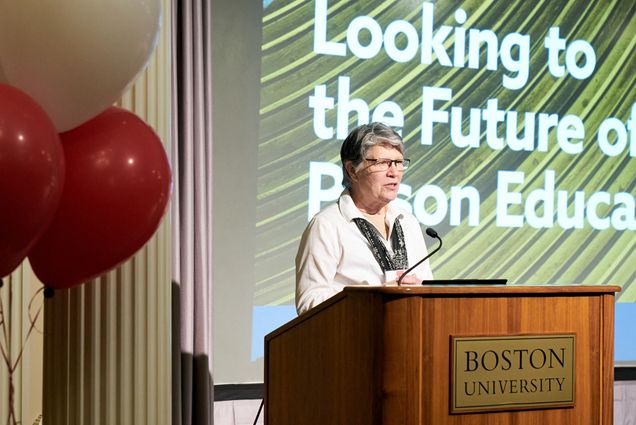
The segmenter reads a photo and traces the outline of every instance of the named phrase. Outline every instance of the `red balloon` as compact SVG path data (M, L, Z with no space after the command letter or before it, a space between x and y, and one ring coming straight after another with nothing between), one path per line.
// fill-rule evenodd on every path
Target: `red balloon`
M171 172L167 156L159 138L150 127L134 114L119 108L111 107L90 121L68 132L60 134L66 162L66 181L59 207L52 223L29 254L29 260L36 275L45 285L56 288L63 288L75 286L94 278L113 268L130 257L144 245L155 232L166 210L171 186Z
M53 217L59 202L64 181L64 157L59 137L52 121L41 107L27 95L8 85L0 84L0 277L7 275L20 264Z

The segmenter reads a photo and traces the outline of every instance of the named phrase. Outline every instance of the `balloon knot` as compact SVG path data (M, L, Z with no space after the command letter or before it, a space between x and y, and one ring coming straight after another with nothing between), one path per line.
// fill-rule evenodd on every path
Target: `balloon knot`
M44 297L47 298L51 298L53 297L55 292L53 287L45 287L44 292Z

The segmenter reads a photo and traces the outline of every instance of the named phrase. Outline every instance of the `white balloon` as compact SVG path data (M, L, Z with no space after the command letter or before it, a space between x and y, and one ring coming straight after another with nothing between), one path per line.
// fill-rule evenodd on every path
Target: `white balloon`
M157 42L160 28L161 10L160 0L2 0L0 4L0 81L21 89L37 101L47 112L60 132L72 129L102 112L119 98L145 67Z

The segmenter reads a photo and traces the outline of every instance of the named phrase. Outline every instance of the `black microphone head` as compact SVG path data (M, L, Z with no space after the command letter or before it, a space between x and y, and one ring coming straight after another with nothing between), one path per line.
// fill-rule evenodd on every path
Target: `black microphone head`
M429 227L425 231L427 235L433 238L439 238L439 236L435 230L434 229Z

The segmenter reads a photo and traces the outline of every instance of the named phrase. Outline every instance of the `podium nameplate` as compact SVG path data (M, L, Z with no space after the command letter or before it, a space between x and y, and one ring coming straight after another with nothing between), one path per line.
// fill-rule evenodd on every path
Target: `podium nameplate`
M572 334L545 334L539 335L451 337L451 413L461 413L524 409L542 409L552 407L573 407L575 400L575 348L576 336Z

